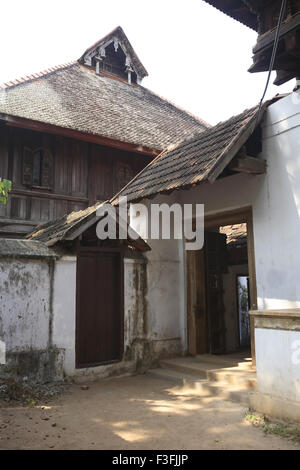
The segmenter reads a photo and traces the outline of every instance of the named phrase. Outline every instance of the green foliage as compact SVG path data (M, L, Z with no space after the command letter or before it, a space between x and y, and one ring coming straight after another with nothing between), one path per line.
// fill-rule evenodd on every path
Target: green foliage
M299 424L277 421L272 421L265 416L258 413L254 413L250 411L245 415L245 420L253 425L253 426L261 428L265 434L272 434L280 437L289 439L295 442L300 443L300 428Z
M10 180L3 179L3 181L0 177L0 203L2 204L6 204L8 195L8 192L11 190L12 184Z

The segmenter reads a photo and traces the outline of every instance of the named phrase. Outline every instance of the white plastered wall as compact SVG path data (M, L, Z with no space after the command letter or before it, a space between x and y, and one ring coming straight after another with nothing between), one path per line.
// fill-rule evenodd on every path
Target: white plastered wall
M149 233L145 238L152 250L146 253L147 261L147 296L146 296L148 323L148 339L151 341L154 353L158 356L164 357L180 354L186 349L187 342L186 319L185 311L186 307L185 276L185 254L183 240L161 240L151 239L151 218L150 216ZM164 202L171 204L174 199L173 196L158 196L149 201L142 201L149 210L149 215L151 212L150 204L160 204ZM140 217L136 226L134 219L131 218L131 226L139 232Z
M255 328L256 363L258 390L259 392L286 399L292 400L300 403L300 331L290 331L282 329Z
M73 375L75 368L75 337L76 315L76 257L70 256L65 256L55 262L53 294L53 345L64 350L64 371L66 375Z
M260 188L253 206L255 254L258 300L258 309L275 309L300 307L300 246L299 242L300 224L300 102L300 93L296 92L271 105L268 109L263 129L263 156L267 161L268 167L264 183Z

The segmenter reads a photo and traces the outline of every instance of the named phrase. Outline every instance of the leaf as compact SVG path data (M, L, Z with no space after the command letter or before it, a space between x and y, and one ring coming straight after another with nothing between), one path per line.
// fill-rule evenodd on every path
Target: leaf
M3 179L2 181L0 178L0 203L2 204L6 204L9 191L11 190L12 184L10 180Z

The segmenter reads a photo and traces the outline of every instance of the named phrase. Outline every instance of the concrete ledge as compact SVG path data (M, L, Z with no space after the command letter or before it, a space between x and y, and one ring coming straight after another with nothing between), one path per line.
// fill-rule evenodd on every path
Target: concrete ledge
M268 394L264 394L259 392L250 392L249 395L250 408L254 410L275 418L296 422L300 422L300 402L296 402L281 398L276 397Z
M293 309L264 310L250 310L249 313L250 315L255 317L255 318L259 317L286 318L290 319L291 318L300 318L300 308L295 308Z
M300 309L284 309L280 310L254 310L249 312L254 321L254 327L256 328L275 329L293 331L300 331Z
M124 375L133 375L136 371L137 368L136 361L124 361L113 364L105 365L91 368L75 369L72 374L67 374L68 379L78 384L82 383L91 382L106 378L115 377L120 377Z

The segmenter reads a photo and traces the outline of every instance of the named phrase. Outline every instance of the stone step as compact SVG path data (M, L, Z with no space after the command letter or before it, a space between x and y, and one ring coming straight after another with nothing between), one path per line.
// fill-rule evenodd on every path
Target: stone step
M221 355L203 354L195 356L195 359L201 362L217 364L221 364L225 367L238 367L244 370L255 370L255 368L252 364L252 357L243 357L239 354L225 355Z
M237 385L244 389L248 390L256 388L256 375L255 370L244 370L238 367L225 367L219 364L206 363L198 360L198 361L193 358L178 358L176 359L164 360L160 362L163 369L171 369L181 373L182 374L187 374L190 376L195 376L200 379L205 379L217 382L221 381L230 384Z
M147 374L158 379L167 380L177 384L181 389L177 391L182 395L190 395L202 397L217 397L223 400L228 400L240 403L246 406L249 406L249 392L241 387L241 386L229 384L228 382L211 382L210 380L197 378L194 375L184 374L174 369L162 368L152 369L147 371Z

